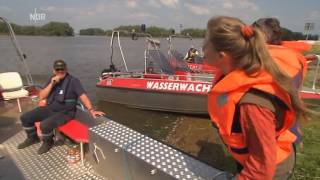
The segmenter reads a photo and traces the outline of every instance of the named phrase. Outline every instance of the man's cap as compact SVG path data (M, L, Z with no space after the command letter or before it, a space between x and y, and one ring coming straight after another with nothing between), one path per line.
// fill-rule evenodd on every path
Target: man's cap
M67 67L66 63L62 60L60 58L58 61L57 59L54 63L53 68L56 69L66 69Z

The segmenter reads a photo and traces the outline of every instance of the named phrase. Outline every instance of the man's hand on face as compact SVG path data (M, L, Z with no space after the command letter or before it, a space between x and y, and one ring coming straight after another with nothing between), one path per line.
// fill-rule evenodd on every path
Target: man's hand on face
M55 75L56 76L52 77L51 82L53 85L57 84L57 82L58 84L61 79L62 79L61 76Z

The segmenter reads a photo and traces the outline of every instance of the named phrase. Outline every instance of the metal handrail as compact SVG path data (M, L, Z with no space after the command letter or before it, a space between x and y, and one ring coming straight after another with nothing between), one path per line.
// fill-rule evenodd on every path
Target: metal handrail
M34 85L30 70L27 63L26 62L26 56L22 51L17 40L15 36L15 34L11 25L8 20L2 17L0 17L0 21L4 22L8 28L9 33L11 41L12 41L13 45L15 48L17 53L25 68L27 77L26 77L28 85L29 86L30 86Z
M120 40L120 32L129 34L130 33L129 31L121 30L114 30L113 32L112 30L110 45L111 54L110 57L111 65L113 65L113 54L114 40L115 36L117 36L118 46L119 47L122 58L125 68L127 72L129 71L127 65L122 48ZM146 51L151 48L158 49L159 45L160 47L160 42L157 41L152 38L151 34L146 33L142 33L136 32L134 33L140 37L147 37L147 46ZM145 71L146 73L146 68L147 52L145 52Z
M120 31L113 31L112 34L110 44L111 54L110 58L112 66L113 64L113 60L112 62L113 54L113 45L115 34L117 34L118 45L119 47L122 58L126 71L128 71L128 70L125 58L123 53L122 48L120 41Z
M317 59L317 63L316 70L314 76L312 88L315 92L316 90L317 76L318 76L320 63L320 55L316 55Z
M174 35L170 35L168 39L169 43L169 52L171 52L173 47L172 42L174 37L175 38L188 38L192 41L193 40L191 35L186 35L176 34L172 34ZM191 47L193 47L193 44L191 44Z
M184 77L196 79L197 78L201 78L205 80L205 82L212 82L212 80L214 77L214 75L212 74L207 74L211 76L205 76L196 74L182 75L176 75L160 74L156 74L154 75L158 75L162 78L169 77L170 80L179 80L180 77ZM113 77L121 76L122 75L131 76L136 75L141 77L138 78L145 79L151 79L142 77L147 74L148 75L149 75L148 73L138 72L109 72L111 73L107 73L107 75L111 75ZM193 80L194 81L198 82L199 81Z

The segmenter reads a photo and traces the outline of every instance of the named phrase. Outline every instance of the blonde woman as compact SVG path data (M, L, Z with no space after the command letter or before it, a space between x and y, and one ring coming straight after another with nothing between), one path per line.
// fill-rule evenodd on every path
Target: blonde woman
M294 166L294 153L293 146L296 136L288 130L294 124L297 117L304 116L305 112L298 96L297 90L294 86L291 78L284 74L273 60L270 55L267 48L264 37L258 29L247 25L237 18L229 17L214 17L208 21L206 38L203 47L205 57L210 65L220 69L222 76L210 91L208 99L208 110L213 123L218 129L219 134L226 145L228 150L237 162L239 172L235 178L240 179L287 179L291 176Z

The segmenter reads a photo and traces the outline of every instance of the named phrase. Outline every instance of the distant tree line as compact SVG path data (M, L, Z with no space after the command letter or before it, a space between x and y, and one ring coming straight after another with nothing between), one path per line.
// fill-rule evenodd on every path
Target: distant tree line
M284 28L282 28L282 39L285 40L305 40L307 36L307 35L304 34L300 32L292 32L291 30ZM308 40L319 40L319 35L315 35L309 34L308 36Z
M306 35L300 32L294 32L288 29L284 28L282 28L282 40L304 40L306 39ZM189 28L191 29L186 29L182 30L181 34L188 34L192 36L193 37L203 37L205 36L206 30L204 29L197 29ZM317 40L319 39L319 35L315 35L309 34L308 39L309 40Z
M95 36L101 35L105 35L106 33L103 29L99 28L88 28L86 29L81 29L79 33L81 35L97 35Z
M180 32L182 33L180 34L189 35L192 37L200 38L204 38L206 31L205 29L191 28L186 28L188 29L184 29Z
M61 22L50 22L42 26L23 26L15 24L11 24L14 30L17 35L32 35L55 36L73 36L74 32L73 28L67 23ZM144 32L149 34L155 37L167 37L170 35L175 33L175 30L172 28L168 28L170 29L154 26L147 27L142 30L141 25L122 25L113 29L114 30L119 30L121 36L131 36L133 32L136 33L141 33L144 29ZM302 40L306 39L306 35L300 32L294 32L288 29L283 28L283 40ZM110 36L113 30L104 30L100 28L88 28L86 29L81 29L79 33L81 35L106 35ZM189 35L195 38L204 38L206 30L197 28L188 28L182 30L181 34L185 35ZM0 34L7 34L8 30L4 23L0 22ZM310 34L308 37L309 40L318 40L320 35L314 35Z
M172 34L174 33L174 29L172 28L167 29L165 28L155 26L145 27L145 33L149 34L154 37L167 37ZM113 29L116 30L120 31L120 34L124 36L131 36L132 33L141 33L144 31L141 29L141 25L125 25L127 26L122 25ZM107 30L106 33L106 35L111 35L112 31L113 30Z
M165 28L154 26L149 26L151 27L147 27L145 32L152 35L154 37L167 37L173 33L174 33L174 29L172 28L167 29ZM132 32L136 32L137 33L141 32L141 26L139 25L125 25L127 26L122 25L114 29L115 30L119 30L121 36L131 36ZM306 35L300 32L294 32L288 29L284 28L282 29L283 35L283 40L304 40L306 39ZM206 31L205 29L193 28L189 28L181 30L181 34L185 35L189 35L195 38L204 38ZM99 33L91 33L90 35L106 35L110 36L112 32L112 30L108 30L104 31L104 34L102 34L103 29L95 28L92 29L99 29ZM311 40L317 40L319 39L319 35L315 35L309 34L308 39ZM80 35L82 35L81 30L80 31ZM88 35L89 34L82 34L84 35Z
M23 26L11 23L11 25L16 35L34 35L53 36L72 36L74 35L74 31L72 27L67 23L59 22L50 22L42 26ZM6 25L2 22L0 22L0 34L6 34L8 33L8 29Z

